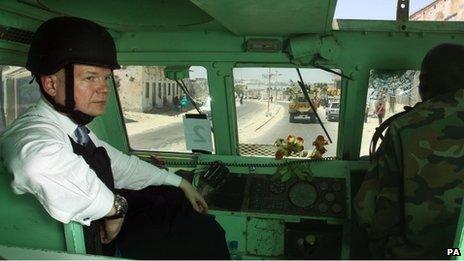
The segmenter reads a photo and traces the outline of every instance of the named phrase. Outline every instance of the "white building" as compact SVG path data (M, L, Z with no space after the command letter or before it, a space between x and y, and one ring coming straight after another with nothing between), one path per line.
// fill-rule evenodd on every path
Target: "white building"
M117 83L118 92L121 104L124 110L133 111L144 112L152 110L153 108L172 107L174 97L176 96L180 99L183 95L182 89L177 85L175 81L164 78L164 67L158 66L127 66L119 70L115 70L114 72ZM189 79L183 79L190 92L191 84Z

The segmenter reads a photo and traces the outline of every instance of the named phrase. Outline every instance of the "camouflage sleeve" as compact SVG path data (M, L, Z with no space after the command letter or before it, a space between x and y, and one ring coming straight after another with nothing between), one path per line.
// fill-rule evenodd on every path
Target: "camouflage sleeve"
M388 236L398 232L401 218L401 207L402 175L402 160L401 139L393 123L386 134L383 142L374 157L371 167L368 171L364 180L355 198L354 207L357 214L360 225L365 228L368 233L370 242L376 242L379 246L386 243Z

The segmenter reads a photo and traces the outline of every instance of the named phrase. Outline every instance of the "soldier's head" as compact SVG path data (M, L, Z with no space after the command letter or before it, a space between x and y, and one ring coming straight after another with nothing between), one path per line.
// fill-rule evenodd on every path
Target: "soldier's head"
M35 33L30 46L26 68L34 74L44 97L53 105L56 110L66 114L78 124L86 124L92 120L94 116L98 116L104 112L106 101L108 97L109 83L112 74L112 70L120 67L117 61L115 44L110 34L101 26L91 21L75 17L56 17L46 21L39 27Z
M464 87L464 45L451 44L445 43L446 44L441 44L433 48L427 53L422 62L420 77L419 93L423 101L425 101L439 95L449 92L451 92Z

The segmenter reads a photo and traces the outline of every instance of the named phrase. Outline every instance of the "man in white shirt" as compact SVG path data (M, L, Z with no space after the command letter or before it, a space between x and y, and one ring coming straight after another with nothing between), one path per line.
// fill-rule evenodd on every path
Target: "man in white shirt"
M156 167L133 156L127 156L99 139L84 126L95 117L104 113L109 91L109 82L112 78L112 70L119 68L116 58L116 51L113 39L104 28L88 20L70 17L57 17L44 22L37 30L31 44L26 68L33 73L41 89L42 99L0 135L0 156L8 170L14 174L13 189L16 194L33 193L52 217L64 223L75 221L91 228L86 230L86 242L87 252L99 252L99 241L103 242L105 254L114 254L115 242L123 257L134 258L208 258L217 259L228 258L224 229L207 214L208 207L203 198L189 182L176 175Z

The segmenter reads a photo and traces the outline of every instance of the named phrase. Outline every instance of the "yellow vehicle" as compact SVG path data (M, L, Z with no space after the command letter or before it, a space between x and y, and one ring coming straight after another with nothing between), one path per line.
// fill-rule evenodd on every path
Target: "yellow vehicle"
M289 121L290 123L301 122L308 122L313 123L317 122L317 118L314 111L311 107L309 103L303 95L299 95L292 99L292 100L288 105L289 117ZM316 110L319 108L320 103L317 101L312 101L313 105Z

